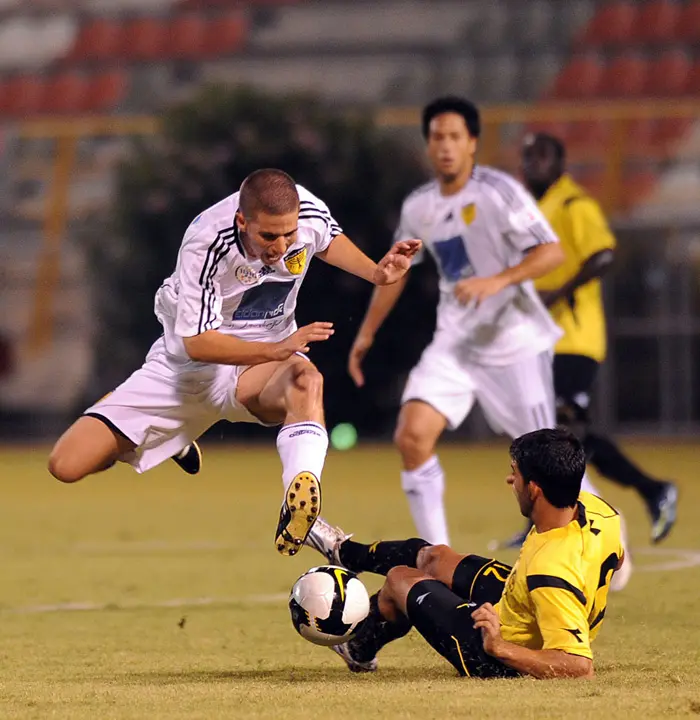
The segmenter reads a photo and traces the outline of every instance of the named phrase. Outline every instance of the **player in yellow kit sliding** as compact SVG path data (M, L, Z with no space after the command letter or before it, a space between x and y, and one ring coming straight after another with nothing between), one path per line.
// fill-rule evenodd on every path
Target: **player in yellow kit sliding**
M385 644L408 633L412 626L464 677L513 677L527 674L538 678L589 677L593 674L591 643L598 633L604 618L611 578L624 562L618 513L602 499L580 490L586 462L582 445L571 432L563 428L537 430L515 439L511 446L511 468L508 479L521 510L534 524L524 543L515 567L475 555L462 555L444 545L431 545L419 538L363 545L348 538L341 531L322 524L326 541L320 549L330 561L356 572L369 571L387 575L382 589L371 598L368 618L361 624L354 638L334 649L354 672L377 670L376 654Z
M554 376L558 423L567 425L581 438L589 461L602 475L618 484L634 488L643 499L652 520L651 540L656 543L667 536L676 520L677 488L673 483L658 480L643 472L628 459L611 439L591 431L589 409L591 387L599 367L606 357L606 332L601 279L614 260L615 240L598 203L566 172L565 148L558 138L539 132L526 137L522 153L522 167L525 184L538 201L539 207L558 237L565 254L565 263L535 282L536 289L564 334L555 347Z

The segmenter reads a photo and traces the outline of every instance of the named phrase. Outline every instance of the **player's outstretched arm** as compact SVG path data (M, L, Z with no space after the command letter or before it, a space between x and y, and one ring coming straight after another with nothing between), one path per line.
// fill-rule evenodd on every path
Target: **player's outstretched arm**
M407 273L401 279L390 285L376 287L364 318L351 348L348 360L348 371L357 387L363 387L365 380L361 365L366 355L372 346L377 332L397 302L405 287L408 279Z
M297 352L308 352L310 343L328 340L334 332L331 322L316 322L301 328L284 340L276 343L250 342L212 330L196 335L183 338L185 349L191 359L198 362L231 365L256 365L270 362L286 360Z
M421 240L407 240L394 243L390 250L379 262L375 263L366 255L344 234L336 236L326 250L316 255L329 264L344 270L378 286L390 285L402 279L410 268L412 259L420 249L422 245Z

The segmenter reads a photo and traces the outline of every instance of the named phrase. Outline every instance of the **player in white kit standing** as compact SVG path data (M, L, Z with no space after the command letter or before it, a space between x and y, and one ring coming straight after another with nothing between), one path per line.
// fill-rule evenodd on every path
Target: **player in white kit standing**
M324 203L279 170L270 169L253 172L238 191L201 213L186 230L174 272L162 285L155 298L155 311L164 333L153 345L143 365L113 392L87 410L57 441L49 460L49 471L60 481L71 483L125 460L141 473L180 453L219 419L281 426L276 442L282 463L285 496L275 537L276 548L284 555L295 555L321 511L320 479L328 444L323 412L322 375L304 355L310 343L327 340L334 333L330 322L319 322L297 329L294 315L297 296L313 256L378 285L396 282L408 271L412 257L420 248L420 241L397 242L377 265L345 236Z
M419 536L432 543L450 544L443 501L444 475L434 448L444 429L457 429L478 400L492 429L514 438L534 430L556 425L552 370L552 349L561 333L537 295L531 281L554 270L565 259L557 239L529 193L513 178L492 168L477 166L474 158L480 133L480 118L477 108L469 101L451 96L433 101L423 110L422 129L436 179L410 193L403 205L395 239L420 238L438 266L440 294L434 338L410 374L403 396L395 437L403 462L402 483ZM349 371L358 387L365 383L360 364L372 345L376 333L405 288L406 275L392 286L376 289L349 356Z

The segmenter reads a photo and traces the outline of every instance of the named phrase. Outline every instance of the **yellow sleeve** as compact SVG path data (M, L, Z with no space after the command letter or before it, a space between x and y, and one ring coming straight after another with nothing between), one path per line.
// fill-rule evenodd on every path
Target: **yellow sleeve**
M611 231L598 203L591 198L584 197L575 199L569 202L568 207L571 231L571 240L581 263L585 262L590 256L607 249L614 249L616 244L615 238Z
M588 619L586 609L586 600L581 590L573 584L558 576L548 575L528 574L527 583L535 609L535 615L538 627L543 640L542 650L554 649L593 659L590 644Z

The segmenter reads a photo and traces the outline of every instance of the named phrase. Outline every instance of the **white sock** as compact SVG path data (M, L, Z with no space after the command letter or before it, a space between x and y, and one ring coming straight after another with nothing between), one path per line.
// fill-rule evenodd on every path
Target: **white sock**
M277 437L277 447L283 468L282 479L285 491L297 474L301 472L310 472L320 481L328 447L328 436L325 428L316 422L306 421L283 426Z
M444 474L438 458L435 454L417 469L401 472L402 487L407 497L411 513L419 536L432 544L449 544L447 524L443 499L444 491Z

